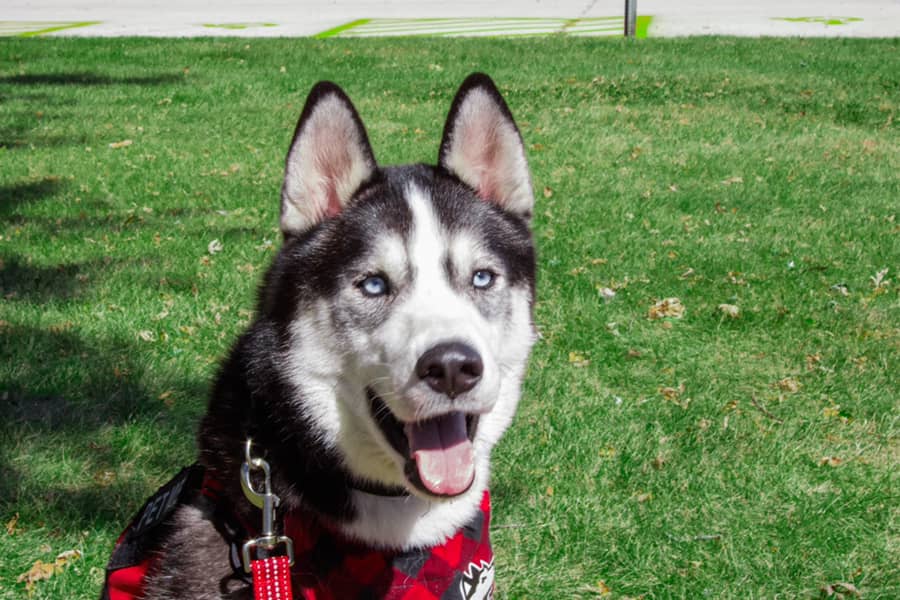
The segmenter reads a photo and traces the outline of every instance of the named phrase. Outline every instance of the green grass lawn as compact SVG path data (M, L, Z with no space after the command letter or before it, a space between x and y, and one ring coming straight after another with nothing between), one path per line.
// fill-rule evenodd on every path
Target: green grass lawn
M96 598L113 541L143 500L194 456L194 430L218 361L251 318L255 287L279 243L278 200L284 154L307 91L318 79L332 79L346 88L366 122L380 162L434 161L446 111L458 84L473 69L491 73L504 93L526 138L538 201L534 230L541 254L537 319L543 337L535 347L519 417L494 456L495 539L499 598L741 598L900 597L900 438L900 124L900 42L896 40L579 40L550 38L529 40L0 40L0 521L0 598L26 597L22 574L70 549L82 553L30 589L33 598ZM677 297L685 312L671 316L655 303Z

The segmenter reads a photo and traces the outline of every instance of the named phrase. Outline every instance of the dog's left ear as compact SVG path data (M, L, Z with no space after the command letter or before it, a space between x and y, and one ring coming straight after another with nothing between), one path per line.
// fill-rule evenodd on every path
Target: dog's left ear
M462 84L452 104L444 130L439 153L439 164L475 190L482 199L496 203L502 208L529 221L532 214L534 201L533 191L522 139L508 107L491 79L486 74L476 73L469 76Z

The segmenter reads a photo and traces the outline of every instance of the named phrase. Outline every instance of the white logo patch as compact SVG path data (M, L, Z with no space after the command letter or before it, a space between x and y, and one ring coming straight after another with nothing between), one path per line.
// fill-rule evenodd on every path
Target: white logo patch
M495 570L492 558L491 562L480 561L480 566L474 563L470 563L462 577L459 590L465 600L493 600Z

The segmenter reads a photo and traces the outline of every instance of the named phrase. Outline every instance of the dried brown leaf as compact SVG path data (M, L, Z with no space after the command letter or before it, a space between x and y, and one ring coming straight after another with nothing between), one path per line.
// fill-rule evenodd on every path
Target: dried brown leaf
M6 524L6 529L7 535L11 536L15 534L17 528L17 524L19 519L19 513L16 513Z
M19 575L17 579L17 583L25 583L28 590L33 589L35 583L39 581L45 580L50 578L61 569L54 563L46 563L38 558L28 571Z
M795 393L799 391L801 387L801 385L799 381L792 377L786 377L772 385L782 391L790 393Z
M116 472L109 470L102 470L95 473L93 479L96 484L100 487L107 487L113 484L116 480Z
M679 319L683 317L685 312L685 308L679 298L674 297L670 297L657 302L649 309L648 318L652 320L667 318Z

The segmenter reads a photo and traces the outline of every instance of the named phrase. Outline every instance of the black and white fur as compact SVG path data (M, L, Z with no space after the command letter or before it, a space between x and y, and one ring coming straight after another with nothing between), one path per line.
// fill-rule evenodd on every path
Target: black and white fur
M351 537L378 548L416 548L440 544L473 517L488 483L490 452L514 417L529 351L535 337L532 315L536 261L530 228L534 197L521 136L504 101L489 77L476 73L465 80L450 108L436 165L378 166L359 115L344 92L334 84L322 81L311 90L287 155L280 219L284 242L260 289L255 321L238 341L220 370L199 435L200 462L214 471L225 486L224 498L246 522L257 523L260 513L243 498L238 474L247 437L271 465L273 490L282 500L280 511L311 510ZM150 576L147 599L251 597L245 583L233 578L222 528L202 507L182 507L160 563ZM463 414L474 453L474 477L468 488L448 494L432 494L417 477L397 435L408 422L422 422L458 412ZM423 356L434 348L465 348L464 354L476 353L482 366L463 386L446 391L433 381L434 370L421 370Z

